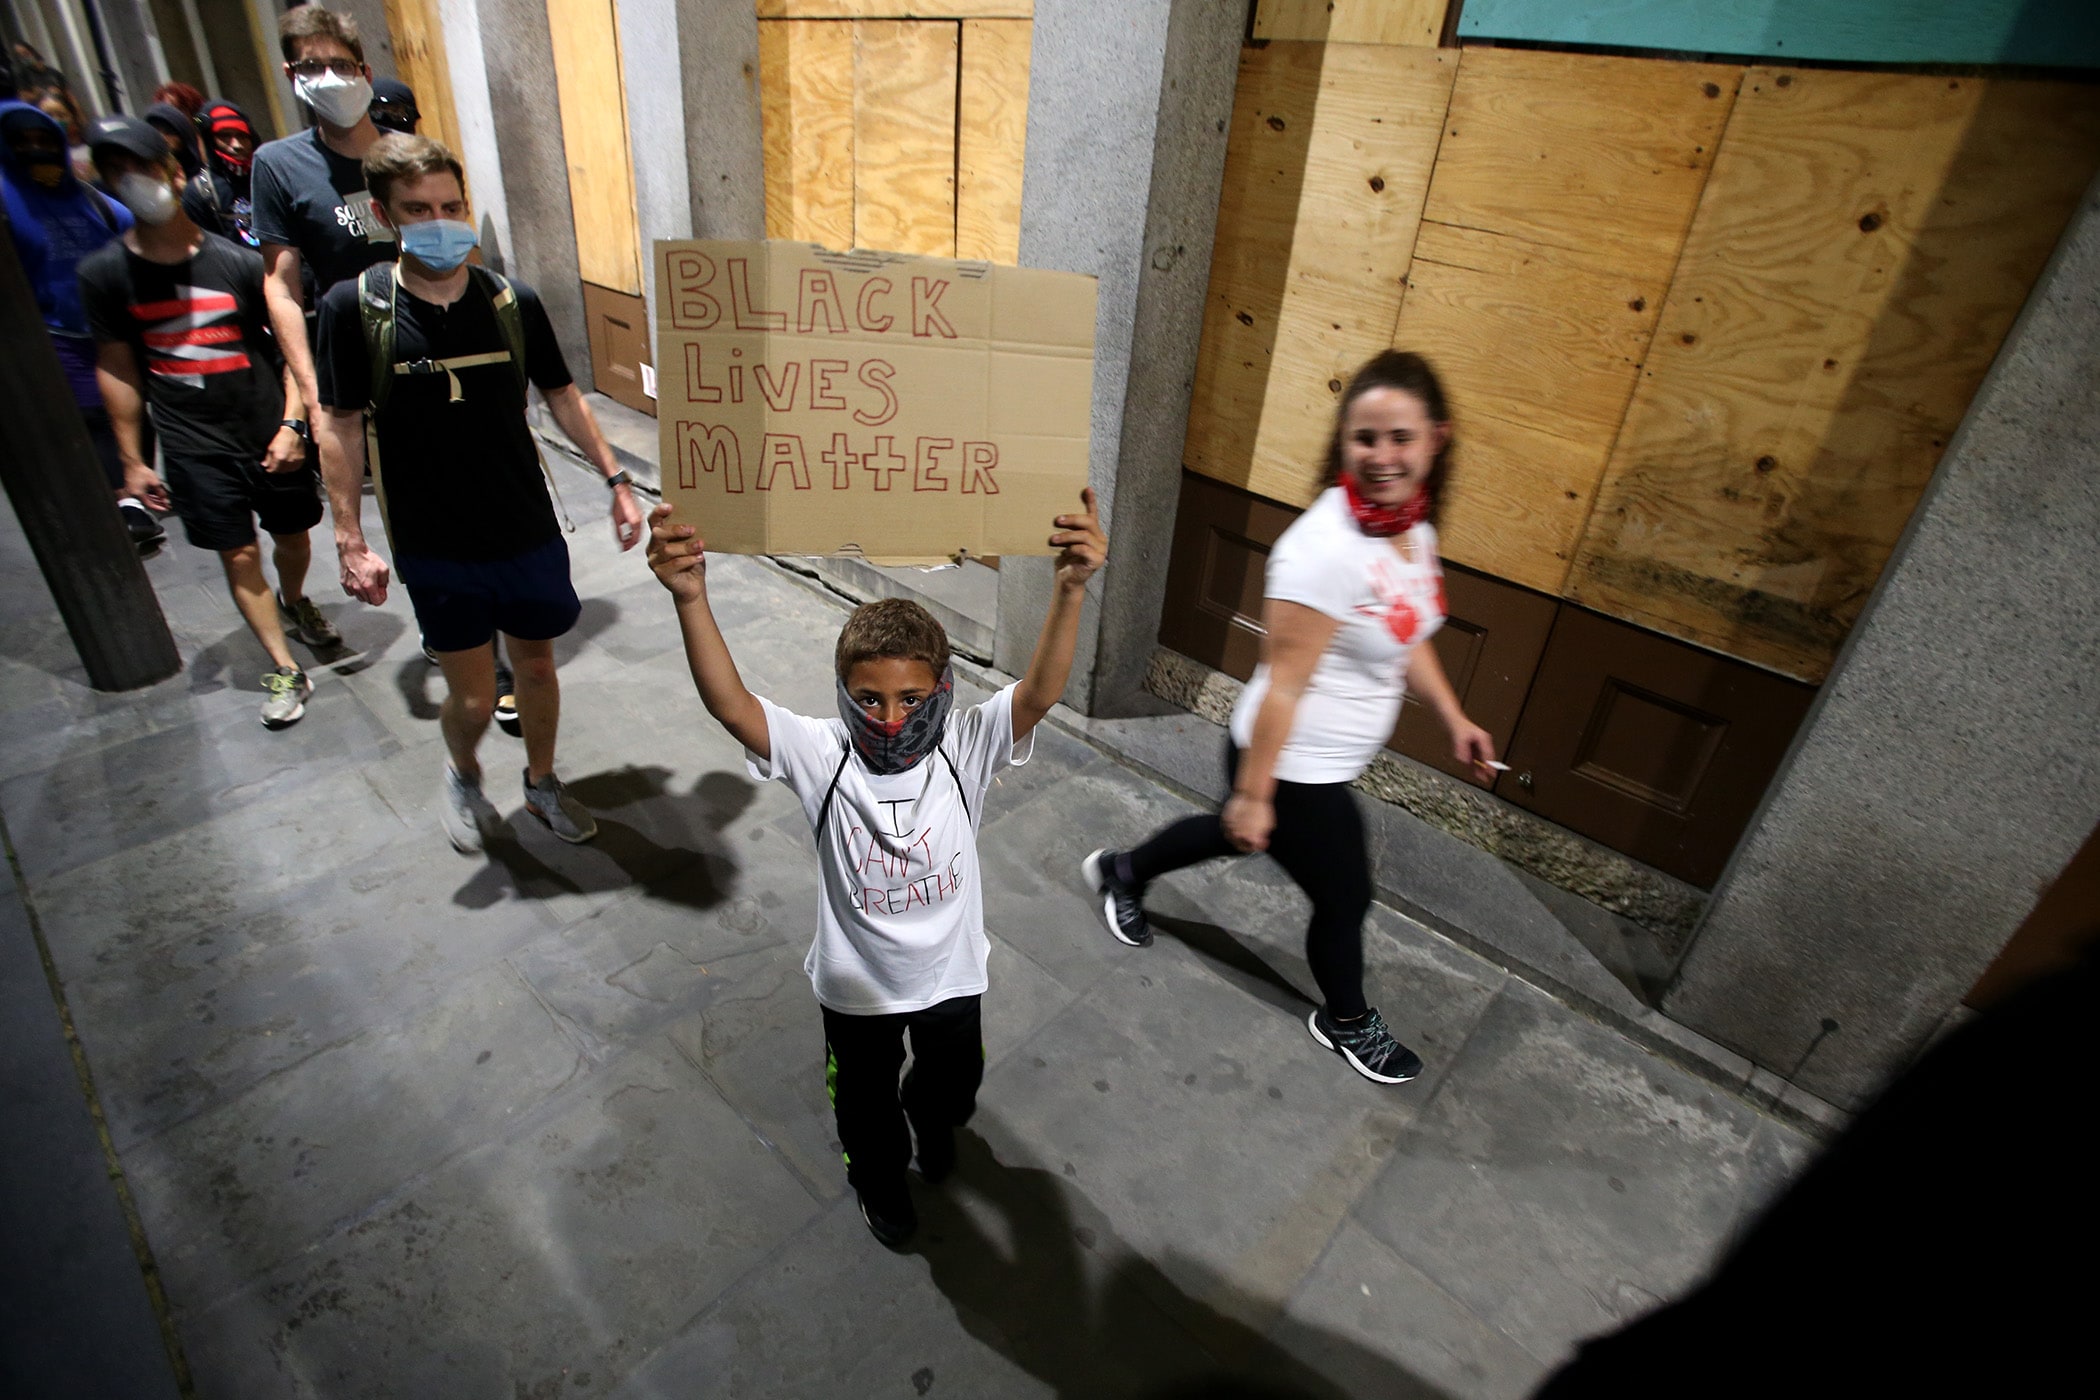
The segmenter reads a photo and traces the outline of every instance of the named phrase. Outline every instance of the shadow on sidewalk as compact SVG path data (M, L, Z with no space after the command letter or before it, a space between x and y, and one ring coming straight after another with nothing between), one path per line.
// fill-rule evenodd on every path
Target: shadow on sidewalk
M522 807L486 843L487 862L453 895L454 902L466 908L484 909L510 896L535 900L636 888L646 897L695 909L709 909L727 899L736 866L720 854L716 834L740 816L755 798L754 784L722 770L703 775L688 795L669 791L670 771L660 766L626 767L588 775L567 783L567 789L598 817L599 834L587 844L569 847L545 831ZM634 825L611 816L616 811L633 817Z
M1222 927L1205 922L1165 915L1149 910L1146 917L1156 932L1178 941L1200 957L1217 967L1230 983L1265 1002L1297 1017L1318 1003L1272 965L1262 953Z
M957 1173L942 1189L919 1191L921 1230L912 1251L922 1257L965 1330L1072 1400L1125 1395L1154 1400L1444 1400L1444 1392L1353 1340L1289 1320L1295 1351L1287 1351L1229 1311L1257 1314L1264 1305L1236 1298L1225 1283L1185 1259L1168 1261L1175 1276L1204 1276L1193 1292L1158 1263L1132 1254L1116 1239L1107 1217L1074 1186L1046 1169L1004 1165L977 1131L959 1131ZM1319 1370L1301 1358L1318 1356Z

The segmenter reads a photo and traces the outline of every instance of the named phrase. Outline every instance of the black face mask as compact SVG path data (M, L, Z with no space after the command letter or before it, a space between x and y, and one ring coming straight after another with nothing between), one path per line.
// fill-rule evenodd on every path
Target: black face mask
M933 752L943 736L953 701L953 666L944 670L934 690L918 707L899 720L887 723L870 717L849 692L843 679L837 683L837 707L855 750L873 773L884 775L907 771Z

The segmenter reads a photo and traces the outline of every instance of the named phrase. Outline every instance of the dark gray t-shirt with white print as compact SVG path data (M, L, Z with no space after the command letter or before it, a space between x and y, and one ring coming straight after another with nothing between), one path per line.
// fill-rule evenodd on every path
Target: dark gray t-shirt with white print
M374 216L360 161L333 152L322 141L317 127L303 133L264 144L254 153L251 184L253 231L259 243L288 245L298 251L304 265L306 304L310 321L322 294L337 283L355 276L369 266L396 258L395 232Z

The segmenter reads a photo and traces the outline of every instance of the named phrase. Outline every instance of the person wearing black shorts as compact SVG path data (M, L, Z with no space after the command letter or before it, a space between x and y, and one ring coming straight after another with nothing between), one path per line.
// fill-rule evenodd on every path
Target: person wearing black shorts
M286 631L316 650L340 647L340 635L303 591L311 556L309 532L322 518L318 473L307 452L308 428L296 385L284 371L268 331L260 255L194 225L178 199L184 176L154 129L135 117L109 117L91 126L88 141L98 172L132 213L137 226L81 262L78 282L97 350L97 379L110 412L129 491L164 510L172 504L192 545L219 553L234 601L275 668L264 676L263 722L276 729L301 719L313 684L288 650ZM160 433L166 481L146 458L141 439L142 406L149 408ZM275 598L264 573L256 520L272 537L279 584Z
M640 542L642 514L580 391L572 381L542 305L533 290L465 262L477 239L466 205L462 167L447 148L424 137L391 134L374 145L363 164L375 211L400 235L402 259L335 286L322 297L318 338L318 438L345 591L369 604L384 602L392 571L366 543L361 521L361 485L368 459L365 416L371 423L371 475L401 580L448 686L440 717L450 759L442 779L440 811L448 837L461 852L478 852L495 813L483 791L477 747L491 720L497 690L492 641L500 633L513 668L525 750L524 807L562 839L581 843L596 834L596 819L563 788L553 769L560 700L552 643L573 626L582 610L570 580L568 553L526 413L527 382L538 387L555 420L608 480L616 536L623 550Z

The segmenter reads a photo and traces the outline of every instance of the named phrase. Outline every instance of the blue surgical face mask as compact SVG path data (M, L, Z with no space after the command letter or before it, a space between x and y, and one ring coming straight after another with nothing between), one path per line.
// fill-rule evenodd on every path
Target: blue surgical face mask
M436 219L397 226L401 249L435 273L447 273L459 267L478 244L478 232L472 225L455 220Z

